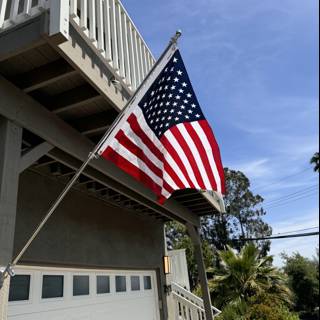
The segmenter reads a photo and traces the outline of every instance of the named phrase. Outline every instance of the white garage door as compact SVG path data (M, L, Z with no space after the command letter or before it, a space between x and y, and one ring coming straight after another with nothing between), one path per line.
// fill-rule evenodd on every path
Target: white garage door
M118 271L66 269L31 267L17 267L16 276L11 279L10 287L8 316L8 320L116 320L159 320L159 312L156 275L154 271Z

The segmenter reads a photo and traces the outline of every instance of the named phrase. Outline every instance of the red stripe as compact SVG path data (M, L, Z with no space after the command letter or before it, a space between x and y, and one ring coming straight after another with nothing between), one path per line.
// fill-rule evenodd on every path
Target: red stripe
M164 169L170 176L179 188L186 188L186 187L178 176L166 160L163 154L147 135L140 125L135 114L131 114L127 121L128 121L132 130L142 141L149 149L159 160L163 162L164 168Z
M140 148L136 145L130 140L122 129L121 128L115 137L119 142L122 145L141 160L146 164L151 171L161 179L162 179L163 174L162 170L157 167Z
M163 188L171 194L175 191L165 180L163 183Z
M141 182L153 191L157 196L162 197L161 192L161 187L154 182L149 176L130 162L120 155L114 150L110 147L108 147L104 152L102 155L104 158L111 161L117 166L128 174L130 175L140 182Z
M198 122L202 128L203 129L212 148L215 161L219 175L221 180L221 184L222 194L226 194L224 171L221 159L220 150L216 140L213 132L209 124L206 120L202 120Z
M217 190L217 184L215 180L211 165L210 166L210 161L208 157L207 150L205 149L201 140L191 123L184 123L184 125L189 134L194 142L197 148L201 158L208 177L213 190Z
M162 153L147 135L138 122L137 118L135 114L131 114L127 120L132 130L142 141L158 159L162 162L163 162L163 155Z
M192 151L177 126L175 126L170 129L170 130L175 137L182 148L189 162L194 173L196 179L201 189L206 189L203 179L196 161L193 155Z
M165 135L164 134L161 138L161 141L164 146L167 150L168 152L177 164L180 169L188 182L191 188L196 189L193 183L188 174L184 164L180 158L178 154L171 144L169 140L167 139Z
M179 188L182 189L186 188L186 187L177 174L172 168L169 163L168 163L166 159L164 161L164 169L172 179Z

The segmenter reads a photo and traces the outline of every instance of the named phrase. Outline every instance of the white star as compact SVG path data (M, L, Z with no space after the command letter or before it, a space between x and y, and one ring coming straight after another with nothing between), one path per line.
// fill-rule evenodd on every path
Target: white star
M166 119L171 120L172 118L172 116L170 116Z
M144 107L147 107L149 105L146 103L145 102Z
M161 101L160 106L163 106L163 102L162 103Z
M155 93L153 90L151 93L151 95L152 97Z
M169 106L170 104L170 102L168 102L167 101L166 106Z
M173 106L177 106L178 104L179 103L175 102L174 101Z
M178 111L178 115L182 115L182 112L180 111Z
M181 98L178 94L176 97L177 100L180 100Z
M151 120L150 123L153 124L154 120Z
M171 89L171 90L175 90L176 86L172 86Z
M183 82L185 83L182 83L183 88L184 87L187 87L187 83Z
M156 131L158 128L158 126L155 126Z
M169 88L167 84L164 89L167 90L169 90L167 89Z
M167 81L170 81L171 79L171 77L169 77L168 76Z
M174 113L174 111L176 110L172 109L171 108L170 113Z
M163 112L160 110L156 113L159 115Z
M169 127L169 123L168 124L167 122L166 127Z
M177 71L178 75L182 75L184 73L180 70Z
M184 100L184 103L187 104L188 104L189 101L188 100Z
M188 93L187 96L189 98L193 97L192 96L192 94Z
M198 114L195 116L198 118L200 118L200 115Z
M184 110L186 108L184 107L186 106L182 105L179 107Z
M167 97L172 98L173 96L173 94L171 94Z
M172 67L170 71L173 72L174 71L174 67Z
M163 124L162 124L158 127L162 128L163 126Z
M160 96L157 96L157 100L160 100Z
M163 100L166 96L166 94L163 94L162 97Z
M177 117L176 116L175 121L178 121L179 119L179 117Z
M191 114L194 112L192 110L188 110L188 113Z
M160 118L158 118L157 117L156 122L159 122L160 120Z
M158 135L161 135L162 133L162 131L159 131Z
M168 70L168 68L166 68L165 71L166 73Z
M179 93L184 93L184 90L183 89L179 89Z
M174 80L175 82L179 82L179 78L176 77Z
M196 105L194 104L191 105L192 108L196 108Z
M189 119L189 116L187 115L184 117L187 119Z
M163 121L167 118L164 117L163 116L161 120Z
M164 113L167 113L169 111L166 109L165 108Z
M178 61L177 57L176 59L175 57L173 60L174 63L177 63Z

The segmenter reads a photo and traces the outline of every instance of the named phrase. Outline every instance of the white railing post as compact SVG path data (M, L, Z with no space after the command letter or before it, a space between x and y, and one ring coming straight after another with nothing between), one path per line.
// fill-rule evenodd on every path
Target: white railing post
M102 54L104 51L104 28L103 9L103 0L96 0L97 12L97 20L98 38L98 49Z
M109 61L109 64L112 60L112 53L111 34L110 14L110 0L104 0L104 25L105 45L105 57L108 63Z
M112 47L113 67L117 73L119 70L119 63L118 44L117 28L116 15L116 0L110 0L111 14L111 27L112 43Z
M49 31L49 35L52 36L57 37L58 42L59 41L65 41L69 39L69 1L63 0L54 0L50 2L50 16Z
M122 26L123 32L124 54L125 70L126 70L125 74L126 78L126 83L131 89L131 71L130 58L129 49L128 30L127 18L124 12L122 15L123 22Z
M6 10L8 0L0 0L0 31L2 28L4 23Z
M116 5L116 12L117 28L119 47L119 65L120 77L123 79L125 79L125 67L124 48L123 34L122 29L123 29L122 20L122 9L120 4L118 2Z
M81 2L80 9L81 7L80 18L80 26L83 31L86 31L87 29L87 22L88 18L87 14L88 14L87 10L88 8L87 4L87 0L80 0Z
M96 44L96 7L95 0L89 0L89 38L91 41L91 42Z

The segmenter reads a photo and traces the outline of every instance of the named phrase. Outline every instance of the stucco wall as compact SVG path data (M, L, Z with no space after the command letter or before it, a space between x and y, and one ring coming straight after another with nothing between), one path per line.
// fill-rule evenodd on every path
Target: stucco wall
M102 201L89 196L79 191L71 191L51 218L24 256L21 263L42 264L55 264L67 266L136 269L155 269L158 274L159 281L158 285L161 292L164 284L162 260L164 253L164 244L163 223L141 214L113 207ZM14 249L16 253L23 245L39 222L52 202L64 186L54 178L49 178L31 171L25 171L20 177ZM165 300L161 293L161 301Z

